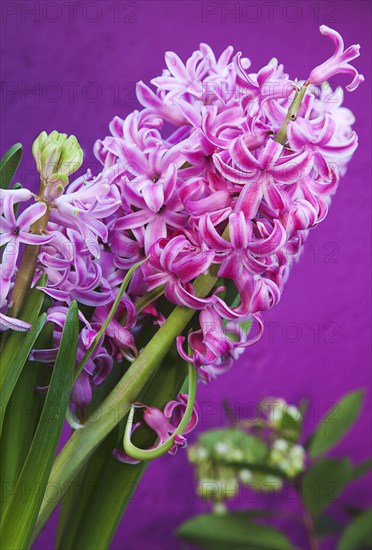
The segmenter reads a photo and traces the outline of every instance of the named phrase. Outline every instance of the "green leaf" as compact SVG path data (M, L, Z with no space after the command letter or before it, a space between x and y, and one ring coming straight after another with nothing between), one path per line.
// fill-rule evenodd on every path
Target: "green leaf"
M45 323L47 313L43 313L32 326L26 334L14 331L8 339L6 345L2 352L2 357L0 371L0 391L2 396L1 411L1 427L3 421L7 405L23 367L35 342Z
M76 548L74 541L84 521L85 514L98 495L96 494L101 494L101 489L97 492L98 487L104 471L108 462L110 462L112 451L117 445L118 439L118 429L112 431L95 452L82 472L79 473L71 487L62 500L59 517L57 534L55 542L55 549L62 548L66 550L69 548ZM94 389L91 403L89 405L88 414L92 414L97 407L107 396L119 379L122 369L122 365L115 364L113 369L104 383ZM100 497L99 501L102 502Z
M347 395L335 404L322 421L313 435L308 445L310 456L314 457L324 453L330 449L344 436L354 423L358 417L361 408L363 397L363 390L358 390Z
M354 481L363 476L371 469L372 469L372 459L370 458L365 461L354 467L351 478L351 481Z
M43 327L46 319L46 314L43 314L38 318L43 301L44 293L34 288L30 293L23 308L20 313L19 318L33 325L26 333L11 330L10 334L5 333L5 343L1 351L0 374L0 391L2 396L2 400L0 414L0 433L1 431L7 405L22 370L33 347L35 342ZM46 282L46 277L43 276L38 283L42 285Z
M331 459L323 459L316 463L312 468L308 470L303 479L302 488L302 497L306 506L314 517L318 517L324 508L331 504L341 492L350 479L352 472L352 466L349 460L345 458L341 460Z
M29 547L32 533L44 495L57 447L70 395L75 367L78 336L78 310L76 302L73 302L69 308L56 361L53 370L48 392L37 429L13 495L6 509L1 527L1 536L2 546L8 550L17 550ZM27 492L24 488L30 488Z
M337 550L350 550L365 549L367 545L370 549L372 545L372 508L370 508L354 519L345 529L337 545Z
M7 406L1 438L0 453L0 477L2 485L2 504L5 509L7 503L11 496L31 445L40 416L45 398L44 394L35 390L35 387L48 385L50 380L50 369L49 365L32 361L28 361L22 371ZM46 324L35 344L36 349L46 349L50 347L53 328L52 324Z
M11 182L18 167L22 157L22 145L18 143L11 147L5 154L2 158L0 162L0 187L7 190Z
M285 550L292 549L293 546L284 534L268 525L256 524L249 515L241 512L236 513L232 512L223 515L209 514L197 516L184 523L177 531L177 536L205 549L210 550L255 550Z

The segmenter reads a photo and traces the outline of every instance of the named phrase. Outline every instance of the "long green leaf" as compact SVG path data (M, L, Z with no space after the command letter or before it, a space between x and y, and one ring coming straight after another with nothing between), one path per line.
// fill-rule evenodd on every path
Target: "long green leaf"
M37 429L31 446L17 483L14 493L7 507L1 527L1 536L2 546L8 550L20 550L28 547L32 533L44 495L63 423L73 381L75 367L78 336L78 310L76 302L72 302L66 320L59 349L46 399Z
M268 525L259 524L253 521L249 514L231 512L223 515L212 514L202 515L193 518L182 525L177 532L177 536L205 549L210 550L275 550L288 550L293 548L293 546L284 534Z
M7 405L22 370L33 346L45 323L46 313L38 317L43 303L44 293L35 287L30 293L20 313L19 318L33 326L25 333L13 331L9 334L5 334L5 343L1 352L0 373L0 390L2 397L0 416L0 434ZM45 283L46 277L44 276L40 279L39 284Z
M352 474L352 466L349 460L345 458L341 460L333 459L323 459L318 462L311 468L307 472L303 479L302 488L302 498L307 508L314 517L318 517L323 510L332 503L341 492L346 484L349 482Z
M0 162L0 187L3 189L7 189L11 182L18 167L22 157L22 145L18 143L11 147L5 154L2 158Z
M354 467L352 472L351 481L354 481L365 475L368 471L372 469L372 459L370 458Z
M347 395L342 399L336 403L323 419L313 435L308 445L310 455L314 457L324 453L330 449L343 437L352 426L358 417L361 407L363 399L363 390L357 390Z
M33 346L45 323L47 313L43 313L28 332L26 336L22 335L23 341L20 341L18 335L22 333L15 333L15 338L10 337L7 343L14 343L13 353L10 355L3 352L1 364L5 367L1 370L0 379L0 390L2 397L0 417L0 430L2 430L3 421L8 403L23 367Z
M119 436L118 430L113 430L95 452L84 469L77 477L62 501L59 517L55 548L62 548L66 550L69 548L75 548L74 541L80 527L84 521L86 513L89 513L89 508L91 504L97 497L99 484L111 455L112 449L116 447L118 442ZM103 384L95 388L88 412L92 414L99 404L104 400L115 385L122 370L122 365L115 365L113 370Z
M337 545L337 550L357 550L363 548L363 549L372 547L372 507L359 515L346 527Z
M50 366L41 363L28 361L23 369L10 399L6 412L0 444L0 468L1 490L1 501L4 509L15 488L18 477L21 471L37 427L45 398L44 394L35 390L35 386L44 386L50 383ZM51 335L53 328L52 324L46 324L35 344L38 349L46 349L50 347Z

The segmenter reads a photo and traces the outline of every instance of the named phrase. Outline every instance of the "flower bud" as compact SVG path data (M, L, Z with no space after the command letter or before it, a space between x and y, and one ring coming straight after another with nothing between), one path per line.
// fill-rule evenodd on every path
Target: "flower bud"
M62 175L66 177L75 172L81 166L83 158L83 152L75 136L68 136L66 134L53 131L48 135L44 130L34 142L32 148L32 152L39 172L43 180L47 183L52 178L57 180L57 174L60 180Z

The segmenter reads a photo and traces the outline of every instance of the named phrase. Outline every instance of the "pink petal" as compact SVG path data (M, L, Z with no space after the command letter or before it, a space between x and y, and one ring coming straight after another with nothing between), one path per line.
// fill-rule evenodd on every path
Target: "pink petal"
M46 204L41 202L40 202L28 207L25 211L21 213L17 220L17 226L27 231L29 230L30 226L42 217L45 213L47 209Z
M155 216L153 220L149 222L148 226L146 227L145 234L145 254L148 254L151 246L159 240L159 239L167 237L167 227L164 221L161 216Z
M242 211L247 219L252 219L256 216L260 202L261 202L263 193L263 178L260 178L255 181L248 183L244 186L236 204L236 208L235 209L237 212Z
M159 211L164 204L164 193L163 186L161 182L151 182L142 189L142 194L147 205L149 209L155 213Z
M0 312L0 330L2 331L10 329L13 330L23 332L28 331L33 326L28 323L22 320L21 320L7 316L4 314Z
M165 54L165 61L168 68L172 75L180 81L188 81L188 75L185 67L178 55L171 51L167 51Z

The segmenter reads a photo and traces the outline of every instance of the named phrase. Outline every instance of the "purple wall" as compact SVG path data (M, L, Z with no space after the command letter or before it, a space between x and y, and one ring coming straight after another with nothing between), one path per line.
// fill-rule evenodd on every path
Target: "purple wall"
M362 45L362 56L356 64L368 81L353 94L346 94L345 102L355 113L360 145L341 184L328 219L310 235L302 262L294 268L281 303L265 315L268 328L263 339L246 353L232 371L199 392L199 402L203 413L200 430L221 424L220 403L226 397L240 410L268 395L281 396L296 404L303 396L309 398L311 423L315 423L329 404L351 389L371 386L370 317L371 304L370 165L371 138L370 53L370 27L371 5L368 1L309 2L305 1L283 2L122 1L106 0L85 2L43 1L4 1L1 6L3 35L1 151L20 140L24 145L25 155L19 179L29 186L35 179L31 150L31 143L40 131L56 129L77 135L86 153L86 167L98 168L91 152L95 139L106 135L109 122L116 113L122 117L136 107L134 84L139 78L147 82L164 68L163 58L165 50L174 50L185 58L204 40L219 52L230 43L251 58L253 71L275 56L283 63L291 76L306 77L312 67L325 59L331 51L331 44L317 33L319 25L325 23L341 31L347 45L358 42ZM172 531L185 519L203 509L194 493L193 474L182 451L175 459L167 455L148 468L136 497L120 527L112 546L114 550L171 550L181 547L172 539ZM366 434L371 424L369 392L363 413L353 432L337 449L337 453L349 453L356 462L371 455L371 444ZM366 483L360 483L348 495L349 501L371 501ZM49 525L34 548L38 550L52 548L53 530Z

